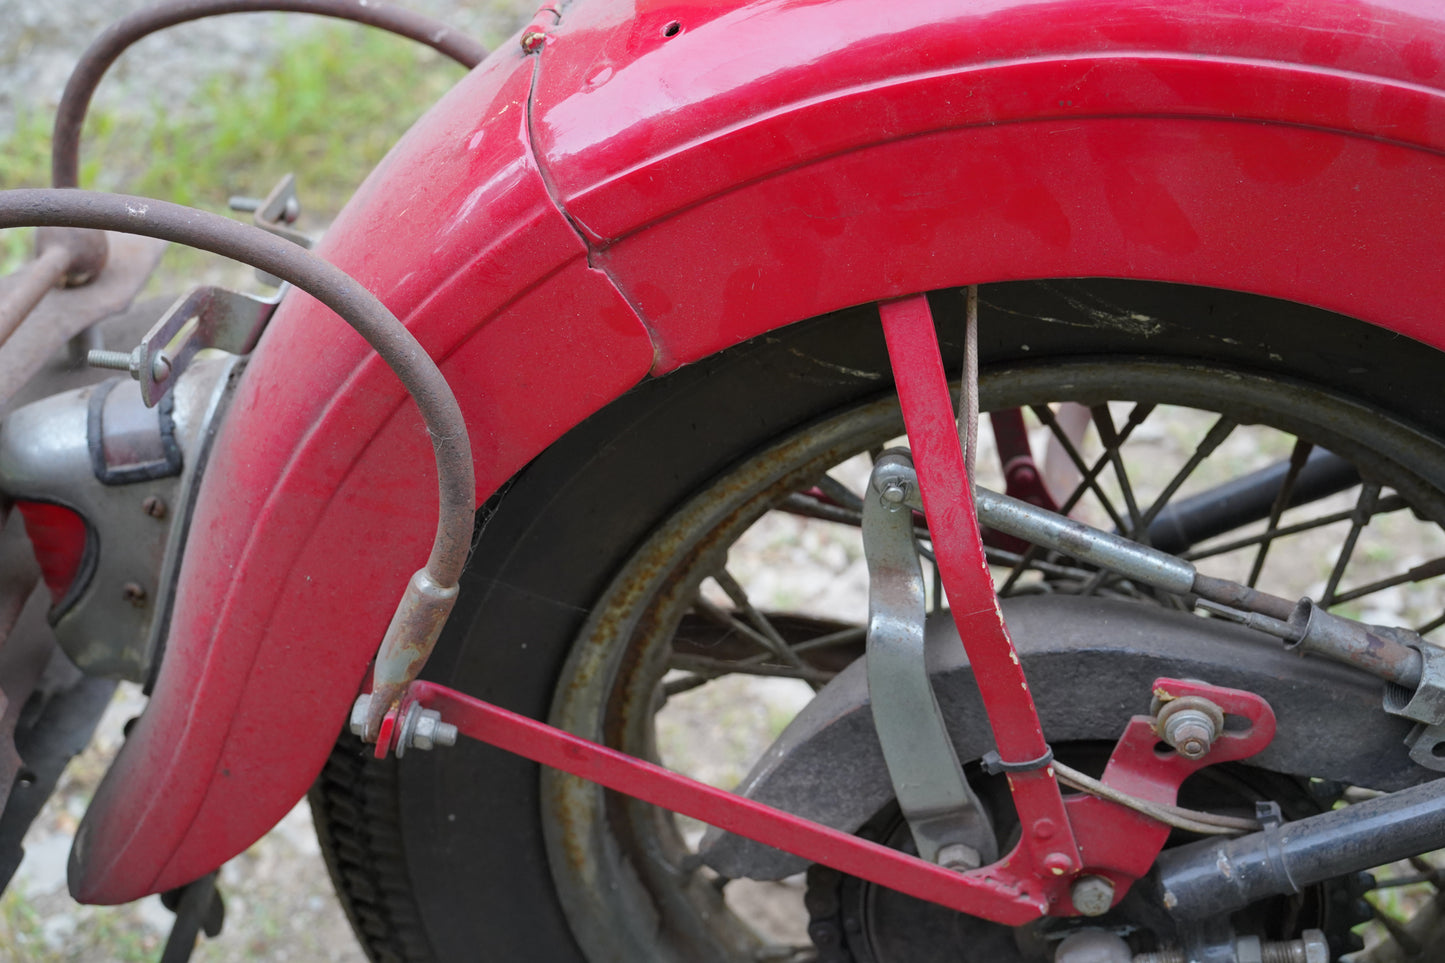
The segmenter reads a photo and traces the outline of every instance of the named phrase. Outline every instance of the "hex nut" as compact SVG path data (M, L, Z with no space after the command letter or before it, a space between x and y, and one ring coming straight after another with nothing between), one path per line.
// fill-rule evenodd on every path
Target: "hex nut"
M937 863L945 868L957 871L965 871L974 869L980 866L982 862L982 857L978 850L973 847L963 843L953 843L941 847L937 854Z
M358 737L364 737L366 721L371 701L370 693L364 693L358 696L351 710L349 721L349 730Z
M1100 916L1108 912L1113 902L1115 890L1113 883L1104 877L1089 875L1081 877L1074 882L1071 888L1071 898L1075 910L1082 915L1091 917Z
M418 709L413 727L410 732L409 745L417 749L429 751L439 745L446 746L454 745L457 739L458 731L455 726L441 721L440 713L436 710Z

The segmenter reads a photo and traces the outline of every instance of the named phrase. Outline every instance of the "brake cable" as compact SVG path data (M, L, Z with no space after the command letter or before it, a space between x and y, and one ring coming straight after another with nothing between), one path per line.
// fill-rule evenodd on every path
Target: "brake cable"
M1052 764L1059 781L1073 788L1126 807L1165 824L1201 835L1238 835L1259 830L1263 826L1255 819L1217 814L1166 804L1151 802L1116 789L1054 759Z

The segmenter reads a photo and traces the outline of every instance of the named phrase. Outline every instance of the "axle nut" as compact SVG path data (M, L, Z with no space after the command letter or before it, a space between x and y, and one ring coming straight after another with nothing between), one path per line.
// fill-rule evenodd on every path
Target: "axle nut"
M1100 876L1089 875L1081 877L1073 883L1071 890L1071 898L1075 910L1083 916L1094 917L1107 913L1113 903L1115 890L1113 883L1109 880Z

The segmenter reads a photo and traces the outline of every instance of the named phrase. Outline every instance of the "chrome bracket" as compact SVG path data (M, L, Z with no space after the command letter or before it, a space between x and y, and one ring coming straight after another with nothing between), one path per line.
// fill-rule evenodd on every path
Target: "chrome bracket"
M895 449L879 457L872 472L862 514L862 537L870 581L869 614L866 649L867 678L874 722L895 793L922 859L963 870L993 862L997 857L997 845L988 816L964 776L928 676L924 649L925 591L911 509L920 505L917 479L908 453Z
M146 407L154 407L167 394L194 357L200 350L215 349L237 355L246 354L253 350L273 312L288 288L284 286L272 297L260 298L212 286L199 286L180 298L155 324L132 352L90 351L88 359L91 366L124 370L140 383L141 397Z

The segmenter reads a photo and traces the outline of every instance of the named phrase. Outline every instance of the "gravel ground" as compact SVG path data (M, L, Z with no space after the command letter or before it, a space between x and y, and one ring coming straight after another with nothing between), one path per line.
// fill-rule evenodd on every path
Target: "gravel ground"
M152 102L175 103L183 99L189 84L212 73L251 77L263 71L275 52L278 41L321 21L317 18L275 14L250 14L216 18L177 27L146 38L111 68L96 96L96 106L123 112L133 107L147 109ZM154 0L105 0L101 3L78 0L0 0L0 137L11 130L17 117L31 112L49 118L79 53L109 24L128 13L152 4ZM516 27L514 5L483 3L462 4L456 0L407 0L399 5L422 12L479 36L505 35Z

